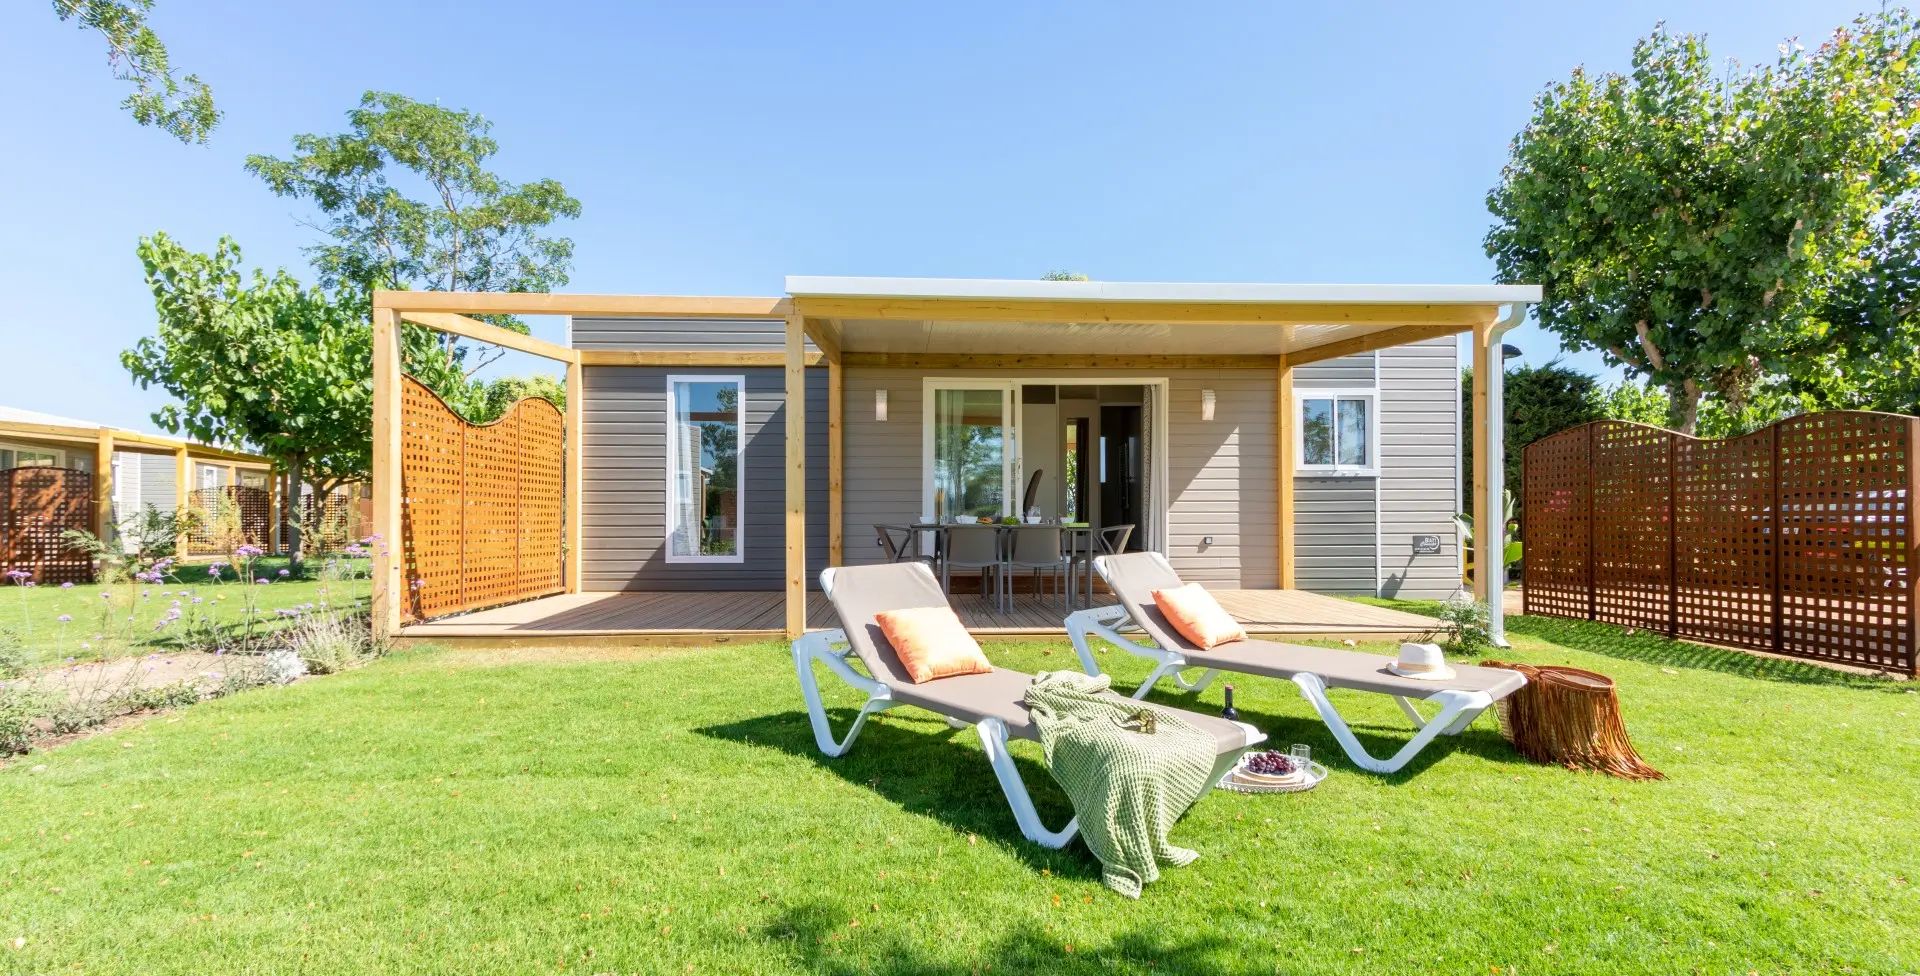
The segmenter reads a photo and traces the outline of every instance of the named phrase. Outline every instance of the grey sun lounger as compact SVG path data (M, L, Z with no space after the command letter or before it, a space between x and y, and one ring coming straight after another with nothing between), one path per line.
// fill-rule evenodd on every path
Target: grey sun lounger
M836 757L847 753L870 715L907 704L944 716L953 727L973 725L1024 837L1049 848L1062 848L1078 834L1077 817L1057 831L1044 828L1006 744L1013 738L1039 739L1023 699L1032 675L996 667L991 673L956 676L914 684L874 620L881 611L946 605L946 598L930 569L923 563L830 568L821 573L821 584L837 613L843 629L809 633L792 644L793 658L817 744L824 754ZM1229 772L1242 753L1266 737L1249 725L1177 709L1166 709L1214 736L1218 758L1214 769L1216 783ZM869 696L842 739L834 739L818 689L815 661ZM856 671L850 660L857 660L867 673Z
M1119 605L1079 611L1066 618L1066 626L1085 672L1101 674L1088 639L1098 637L1124 651L1155 661L1156 665L1132 696L1142 699L1160 679L1170 675L1181 690L1198 693L1221 671L1291 680L1312 705L1354 764L1375 773L1395 773L1438 736L1459 734L1486 708L1525 685L1525 678L1518 671L1454 664L1455 677L1440 681L1407 678L1388 671L1393 658L1354 651L1252 639L1201 649L1178 633L1153 602L1154 590L1180 586L1182 582L1160 553L1142 552L1097 557L1094 567L1118 598ZM1379 760L1365 750L1327 696L1328 689L1345 689L1393 696L1417 732L1394 756ZM1417 699L1439 707L1433 718L1426 718L1412 702ZM1193 668L1206 669L1197 680L1189 682L1181 672ZM1152 645L1137 641L1143 635ZM1129 626L1138 633L1122 633Z

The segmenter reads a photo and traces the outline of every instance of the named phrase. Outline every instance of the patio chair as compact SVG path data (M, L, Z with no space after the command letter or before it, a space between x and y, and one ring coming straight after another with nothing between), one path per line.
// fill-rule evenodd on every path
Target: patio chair
M1131 522L1101 527L1089 541L1089 548L1082 549L1077 546L1072 554L1074 576L1084 575L1086 595L1086 605L1091 606L1093 597L1093 576L1092 560L1098 555L1124 552L1136 525Z
M906 704L944 716L953 727L973 725L1024 837L1047 848L1062 848L1078 834L1077 817L1058 830L1048 830L1041 821L1007 745L1011 738L1039 739L1023 698L1032 675L1009 668L913 683L875 620L881 611L944 605L944 596L930 569L921 563L828 568L820 574L821 585L837 614L843 629L811 632L793 643L792 654L817 745L829 757L847 753L870 715ZM1213 736L1217 753L1213 782L1217 785L1247 749L1265 740L1265 736L1250 725L1177 709L1168 710ZM834 739L812 665L816 661L868 697L842 739ZM866 674L854 669L851 660L857 659Z
M1010 541L1007 552L1007 566L1010 573L1026 569L1035 581L1037 596L1039 575L1042 570L1049 572L1053 579L1055 593L1063 591L1071 568L1070 558L1063 548L1063 530L1058 526L1014 526L1009 531ZM1008 598L1012 600L1011 583L1009 579Z
M1006 579L1002 534L998 525L974 524L959 524L944 527L945 542L940 562L941 586L944 593L951 595L951 578L955 570L976 573L980 576L982 598L986 600L990 581L993 587L992 601L997 611L1004 612L1006 605L1002 597Z
M874 524L877 545L883 550L886 563L927 559L919 552L918 533L910 526L904 525Z
M1222 671L1292 680L1356 766L1375 773L1392 773L1402 768L1439 735L1457 735L1488 707L1526 684L1524 676L1515 671L1454 663L1455 677L1442 681L1407 678L1388 671L1392 658L1360 652L1251 639L1201 649L1177 632L1156 606L1153 591L1183 585L1164 556L1153 551L1099 556L1093 564L1119 601L1119 605L1075 612L1065 620L1070 637L1086 673L1101 674L1088 640L1096 636L1127 652L1157 663L1132 696L1142 699L1159 679L1170 675L1179 689L1198 694ZM1375 758L1362 746L1326 694L1333 687L1392 696L1415 727L1416 734L1388 759ZM1412 702L1417 698L1438 707L1438 713L1427 719ZM1194 667L1206 669L1198 680L1189 682L1181 672ZM1120 631L1129 624L1138 629L1150 645Z

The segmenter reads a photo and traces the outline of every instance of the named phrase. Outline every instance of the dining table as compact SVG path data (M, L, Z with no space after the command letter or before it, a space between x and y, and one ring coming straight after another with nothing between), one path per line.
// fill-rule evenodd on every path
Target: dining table
M1028 522L1013 524L995 522L991 525L1000 531L1002 553L1010 553L1007 534L1026 529L1059 529L1063 534L1067 559L1075 567L1081 555L1088 556L1084 576L1085 601L1079 606L1090 606L1092 602L1092 571L1091 561L1096 543L1096 529L1090 523ZM954 527L986 523L924 520L899 526L917 533L932 533L935 540L935 560L944 557L946 530ZM1069 606L1076 602L1082 588L1070 569L1068 576ZM917 546L902 548L896 558L901 561L918 555Z

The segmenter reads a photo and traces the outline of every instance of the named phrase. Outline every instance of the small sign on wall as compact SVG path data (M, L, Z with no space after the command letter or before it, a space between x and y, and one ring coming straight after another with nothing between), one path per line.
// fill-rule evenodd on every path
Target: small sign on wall
M1438 555L1442 553L1441 535L1422 534L1413 536L1413 554L1418 555Z

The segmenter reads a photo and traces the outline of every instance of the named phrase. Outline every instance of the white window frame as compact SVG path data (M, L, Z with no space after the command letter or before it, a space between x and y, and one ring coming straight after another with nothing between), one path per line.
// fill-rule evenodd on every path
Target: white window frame
M1378 388L1295 388L1291 415L1293 446L1296 459L1296 474L1318 477L1378 477L1380 472L1380 397ZM1368 405L1367 453L1368 463L1364 465L1340 464L1311 464L1306 461L1304 445L1304 404L1306 400L1365 400ZM1337 402L1334 409L1335 457L1338 458L1338 409Z
M745 528L748 514L746 491L748 442L745 421L747 395L745 374L670 374L665 377L666 484L667 492L663 514L664 534L662 548L665 562L672 564L744 564L746 548ZM678 404L677 387L683 383L733 383L739 392L736 402L736 429L739 442L736 499L735 552L730 555L693 553L679 555L673 551L671 541L674 535L676 514L673 499L679 453L676 449Z
M67 450L63 448L17 442L0 441L0 449L16 452L29 452L37 454L51 454L55 459L54 467L67 467Z

